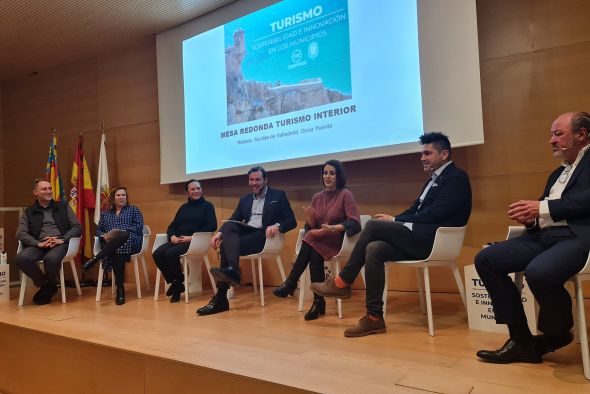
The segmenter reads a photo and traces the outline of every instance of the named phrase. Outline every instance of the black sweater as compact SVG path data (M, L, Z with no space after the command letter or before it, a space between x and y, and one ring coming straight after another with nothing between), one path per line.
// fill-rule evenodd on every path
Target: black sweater
M217 227L217 222L214 205L202 197L197 200L190 200L180 207L170 225L168 226L167 233L168 241L173 236L190 236L196 232L213 232Z

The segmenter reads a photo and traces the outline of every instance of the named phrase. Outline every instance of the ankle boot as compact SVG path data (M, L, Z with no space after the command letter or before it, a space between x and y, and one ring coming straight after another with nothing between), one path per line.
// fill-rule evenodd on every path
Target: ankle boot
M119 285L121 286L117 286L116 293L116 305L121 305L125 303L125 290L123 285Z
M82 267L82 271L87 272L101 259L94 256L83 264Z
M275 289L273 290L273 294L278 297L282 298L286 298L288 296L293 296L293 294L297 286L297 280L292 280L289 276L285 281L285 282Z
M326 306L324 298L320 296L314 295L314 300L312 305L308 312L305 314L304 318L306 321L318 319L319 315L324 315L325 313L325 306Z

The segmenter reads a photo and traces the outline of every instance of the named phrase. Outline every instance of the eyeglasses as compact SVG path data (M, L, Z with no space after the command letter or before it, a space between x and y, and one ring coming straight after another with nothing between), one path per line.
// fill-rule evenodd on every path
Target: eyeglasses
M572 165L568 165L564 167L564 168L558 179L558 182L562 184L563 184L568 180L569 174L572 169Z

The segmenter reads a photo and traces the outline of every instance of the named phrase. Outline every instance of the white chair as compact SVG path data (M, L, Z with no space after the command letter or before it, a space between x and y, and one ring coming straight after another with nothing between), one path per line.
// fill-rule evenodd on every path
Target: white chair
M331 259L324 261L324 265L329 264L331 272L333 272L336 276L340 271L340 262L346 262L349 258L352 251L358 239L359 235L358 233L351 237L345 234L341 248L337 255L333 256ZM298 311L303 311L304 296L305 290L308 286L309 272L309 265L302 276L300 284L299 296ZM298 255L301 245L302 239L305 231L301 228L296 246L296 252ZM361 215L361 229L371 219L371 215ZM342 300L338 298L336 299L338 312L338 317L342 318ZM364 268L361 272L364 282Z
M586 280L590 280L590 253L584 266L576 275L572 276L569 281L573 282L576 302L574 316L575 330L576 336L581 346L584 377L590 381L590 353L588 340L586 319L584 305L584 299L582 282ZM526 230L524 226L509 226L509 230L507 239L515 238L524 234ZM514 282L520 292L523 286L523 280L524 272L515 272Z
M250 259L251 263L254 294L257 294L257 288L255 266L255 262L258 261L260 298L260 305L264 306L263 276L262 265L262 260L266 258L275 258L277 263L282 280L284 282L286 278L280 255L283 247L284 239L284 234L280 233L271 238L267 238L263 249L261 252L239 257Z
M204 260L214 292L217 292L215 281L210 271L211 267L208 257L208 251L211 237L213 236L213 232L197 232L193 234L188 250L186 253L180 256L180 261L183 268L185 292L185 303L188 303L189 293L189 273L188 266L190 262L198 262L197 272L201 272L202 268L200 262ZM157 234L152 250L152 253L159 247L169 241L166 234ZM155 288L154 300L159 300L159 289L161 278L161 271L157 269Z
M465 234L466 227L439 227L435 235L434 244L431 253L426 259L422 260L393 261L385 262L385 283L383 295L383 311L386 311L389 272L389 265L395 264L415 267L422 270L422 276L418 270L417 273L422 311L424 314L424 297L425 299L428 322L429 335L434 337L429 270L430 267L439 266L448 266L452 271L463 302L464 307L466 308L465 292L462 280L455 260L460 254Z
M131 255L131 260L134 266L136 285L137 297L142 299L141 292L141 282L139 277L138 258L141 256L147 291L151 290L151 287L149 283L149 279L144 255L148 247L151 233L150 227L144 224L143 229L142 248L137 254ZM96 302L100 302L104 273L104 269L102 263L100 263L97 284ZM93 251L95 256L101 249L98 237L94 237L94 244ZM112 280L114 285L115 274L112 270ZM111 293L114 294L115 286L111 285Z
M63 266L65 262L69 262L71 267L78 295L81 296L81 290L74 259L78 252L81 238L79 237L74 237L69 240L67 252L62 261L60 272L60 280L62 303L66 303L64 271ZM21 272L21 285L18 305L22 306L24 301L24 297L28 276ZM22 249L22 245L20 241L19 242L17 253L20 253ZM42 261L37 262L42 264Z

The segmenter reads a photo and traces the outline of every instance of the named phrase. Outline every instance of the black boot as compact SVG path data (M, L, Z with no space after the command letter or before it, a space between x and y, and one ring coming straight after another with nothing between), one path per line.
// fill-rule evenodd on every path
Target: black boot
M166 296L171 296L176 293L181 293L185 291L184 282L184 275L181 275L181 276L174 280L173 280L168 289L166 292Z
M99 261L102 259L96 257L96 256L94 257L93 257L87 261L82 265L82 271L87 272Z
M324 297L314 295L314 300L312 305L309 311L305 314L304 318L306 321L318 319L319 315L324 315L325 313L325 306L326 306Z
M116 305L121 305L125 303L125 290L123 285L118 285L116 291Z
M293 296L294 292L297 287L297 280L292 280L289 275L289 277L280 286L273 290L273 294L278 297L285 298L288 296Z

